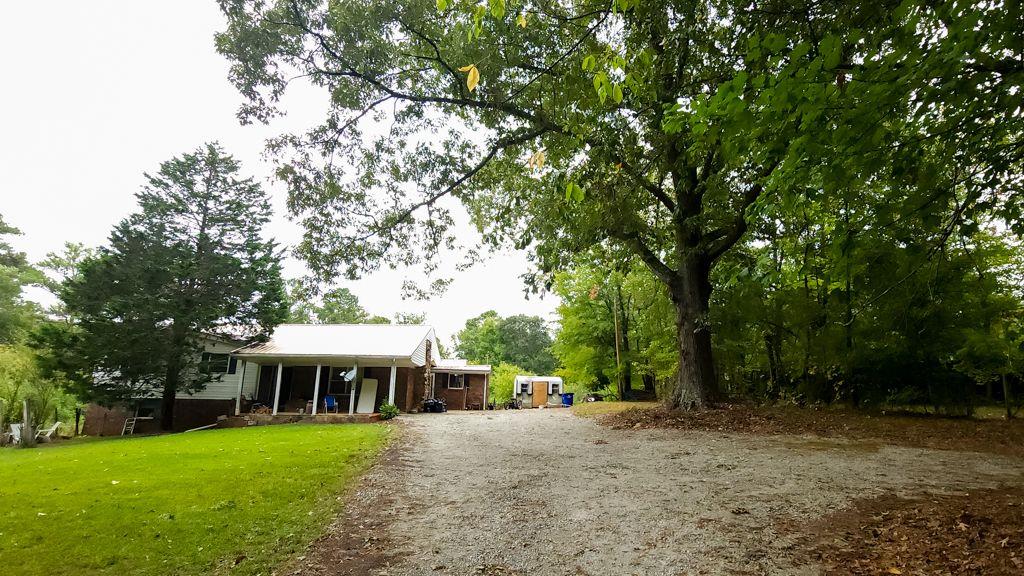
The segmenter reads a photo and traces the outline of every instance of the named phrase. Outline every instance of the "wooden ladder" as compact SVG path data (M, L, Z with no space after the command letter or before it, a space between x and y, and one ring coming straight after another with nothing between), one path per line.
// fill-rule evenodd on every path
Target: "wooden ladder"
M121 435L132 435L134 431L135 425L138 419L137 417L131 417L126 419L123 427Z

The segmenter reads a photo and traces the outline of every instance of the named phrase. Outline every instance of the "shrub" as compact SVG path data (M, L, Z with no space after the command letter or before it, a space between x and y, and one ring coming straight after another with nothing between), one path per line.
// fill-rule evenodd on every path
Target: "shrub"
M531 375L531 373L515 365L506 363L501 363L494 367L490 380L489 390L489 394L491 401L498 405L504 404L512 398L513 394L514 382L516 375Z
M382 420L389 420L399 415L400 411L396 405L389 403L383 403L380 408L379 413Z

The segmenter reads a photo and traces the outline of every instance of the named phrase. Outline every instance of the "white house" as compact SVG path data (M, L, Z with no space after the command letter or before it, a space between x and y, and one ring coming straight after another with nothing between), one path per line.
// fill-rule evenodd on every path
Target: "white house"
M431 370L439 361L435 330L430 326L377 324L367 325L320 325L286 324L277 327L268 341L238 348L231 353L242 366L237 413L247 404L256 403L269 408L271 413L314 414L325 412L374 413L385 402L397 405L402 411L410 411L416 408L431 388ZM245 390L246 372L258 373L255 389Z
M250 344L214 337L205 338L201 362L215 376L201 392L178 394L175 405L174 429L183 430L215 422L220 415L238 415L255 411L271 415L314 416L373 414L386 402L394 404L403 412L417 411L425 397L443 397L451 409L478 409L484 407L491 366L470 365L462 360L442 360L439 356L435 330L429 326L418 325L358 324L336 325L285 324L277 327L268 341ZM85 434L118 434L126 418L137 416L159 418L160 402L158 396L137 399L132 405L109 408L90 406L86 416Z

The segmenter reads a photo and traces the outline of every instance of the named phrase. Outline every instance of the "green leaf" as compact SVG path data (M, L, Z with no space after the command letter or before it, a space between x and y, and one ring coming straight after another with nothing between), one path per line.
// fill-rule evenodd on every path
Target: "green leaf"
M613 100L617 103L621 103L623 99L623 91L621 85L615 84L613 88L612 95Z
M445 11L448 6L448 0L436 0L436 6L438 11Z
M609 83L607 74L602 71L595 75L593 81L593 85L601 103L604 103L608 95Z
M596 59L593 55L589 55L583 58L581 66L583 71L592 71L596 66Z
M565 197L565 201L574 201L578 202L583 200L585 197L584 190L576 183L571 181L566 184Z
M840 39L833 35L828 35L819 43L819 48L823 61L823 67L830 70L835 68L840 64L842 56L842 43Z
M810 50L810 44L806 42L799 42L794 48L789 57L793 60L798 60L807 54Z
M786 46L786 38L780 34L776 33L771 33L766 35L762 42L763 47L767 49L769 52L776 53Z
M505 0L489 0L490 13L494 17L500 19L505 15L506 9Z

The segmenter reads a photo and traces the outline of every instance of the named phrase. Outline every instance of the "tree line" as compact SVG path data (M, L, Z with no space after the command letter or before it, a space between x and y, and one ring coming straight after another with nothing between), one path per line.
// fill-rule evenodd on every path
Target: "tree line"
M466 210L485 250L526 249L534 263L526 284L561 296L560 326L548 353L535 320L486 314L470 322L458 342L470 360L558 368L582 386L614 390L619 396L653 388L671 407L698 408L732 395L772 400L914 404L967 412L980 395L1015 406L1021 371L1021 276L1024 38L1020 9L1013 3L889 0L868 9L842 2L738 2L730 0L585 0L555 4L528 0L365 2L356 7L326 2L224 0L225 27L215 40L244 99L242 121L265 121L279 113L290 79L302 76L331 95L323 123L304 133L283 135L268 144L276 175L288 189L288 210L306 229L297 250L320 286L396 264L435 270L439 253L464 241L452 218L456 203ZM203 369L189 360L201 335L232 329L257 340L287 318L315 322L391 320L369 313L343 288L320 295L305 285L286 286L280 271L281 248L261 233L271 210L265 192L213 144L162 164L138 195L140 210L120 223L99 251L58 254L45 274L6 244L0 246L0 329L8 383L29 381L26 370L38 370L60 389L108 400L158 388L169 418L176 392L203 384ZM53 281L62 308L44 312L21 297L23 286Z

